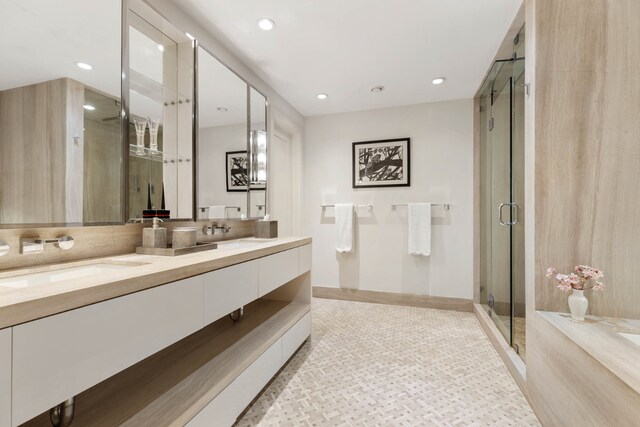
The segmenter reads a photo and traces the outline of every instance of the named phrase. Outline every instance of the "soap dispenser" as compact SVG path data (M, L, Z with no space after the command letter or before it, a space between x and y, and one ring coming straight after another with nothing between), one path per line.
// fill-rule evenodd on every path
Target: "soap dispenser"
M154 216L153 220L152 227L144 228L143 231L143 247L162 248L167 248L167 234L166 229L159 226L160 219Z

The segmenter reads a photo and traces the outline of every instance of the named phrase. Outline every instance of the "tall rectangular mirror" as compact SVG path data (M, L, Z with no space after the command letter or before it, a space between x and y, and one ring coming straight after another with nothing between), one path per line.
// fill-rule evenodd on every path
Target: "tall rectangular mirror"
M178 219L190 219L194 218L193 199L193 98L194 40L178 29L140 0L130 0L130 9L128 17L129 74L128 119L129 150L128 220L154 217Z
M121 0L1 0L0 51L3 57L0 72L0 225L4 226L118 223L124 222L123 162L124 153L120 127L121 83Z
M247 208L247 194L249 181L247 152L248 124L248 84L201 46L197 46L198 70L198 195L199 217L205 219L216 219L239 218L250 215Z
M263 217L267 212L267 200L266 196L267 174L267 102L266 97L254 88L250 87L250 137L249 141L250 161L250 172L249 212L251 217Z

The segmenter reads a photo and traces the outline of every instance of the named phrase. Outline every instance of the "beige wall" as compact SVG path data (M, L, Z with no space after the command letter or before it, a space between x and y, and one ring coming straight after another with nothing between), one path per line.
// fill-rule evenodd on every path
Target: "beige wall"
M567 312L566 295L559 291L544 277L545 269L551 265L565 272L577 264L590 264L605 271L606 292L589 295L592 314L628 318L640 318L640 190L640 2L636 0L535 0L535 169L536 309Z
M526 0L527 79L531 86L531 95L526 96L526 198L529 215L526 220L527 344L527 392L532 406L543 425L584 426L637 426L639 395L567 336L545 321L534 309L567 312L567 294L556 289L543 274L549 265L568 272L575 264L587 263L605 270L607 287L604 293L589 295L591 313L600 316L640 318L640 288L636 279L640 274L640 189L638 185L640 174L640 4L637 0Z

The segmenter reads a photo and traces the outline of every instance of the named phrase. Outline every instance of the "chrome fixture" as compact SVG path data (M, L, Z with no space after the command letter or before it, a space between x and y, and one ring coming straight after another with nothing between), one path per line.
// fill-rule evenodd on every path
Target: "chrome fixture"
M238 323L243 318L244 314L244 308L243 306L228 315L232 321L233 320L234 323Z
M10 247L4 240L0 240L0 256L4 256L5 255L9 252L10 248Z
M506 226L510 226L515 225L518 223L519 219L519 207L516 203L508 202L507 203L503 203L499 205L498 210L499 214L499 218L498 220L501 225ZM503 219L503 215L502 208L505 206L510 206L511 208L511 214L513 214L513 209L515 206L515 218L513 221L509 221L505 222Z
M442 206L445 211L449 211L450 209L450 204L431 204L431 206ZM392 210L395 210L399 207L405 207L409 205L405 203L406 204L392 204L391 206Z
M222 226L213 225L211 226L204 226L202 231L204 235L212 235L227 234L231 231L231 227L222 225Z
M45 244L53 244L60 249L67 250L71 249L74 245L74 239L70 236L64 236L57 238L49 238L45 239L37 238L28 238L22 237L20 240L20 250L21 254L25 254L42 253L44 250Z
M354 205L354 208L365 208L369 211L372 211L373 209L373 205L369 204L367 205ZM323 209L329 208L333 208L336 206L333 204L325 204L321 205L322 210Z
M75 397L72 397L51 409L49 413L51 422L54 427L65 427L70 426L74 418L75 402Z
M237 206L225 206L225 209L230 209L235 210L238 212L242 211L241 210L241 207ZM199 206L198 208L203 214L208 208L209 210L210 206Z

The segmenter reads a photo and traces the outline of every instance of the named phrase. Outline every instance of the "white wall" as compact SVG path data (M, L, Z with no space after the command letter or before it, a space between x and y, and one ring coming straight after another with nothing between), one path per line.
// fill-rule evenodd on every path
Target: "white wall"
M323 116L312 117L305 120L303 230L313 238L313 258L312 285L473 299L473 101L469 99ZM411 137L411 187L351 189L351 142L392 138ZM432 207L432 255L427 258L407 255L407 208L391 211L391 203L421 202L451 203L451 210L447 213L440 207ZM320 205L351 201L356 204L373 204L373 212L359 209L356 224L356 250L354 254L339 254L335 253L334 209L321 210Z

